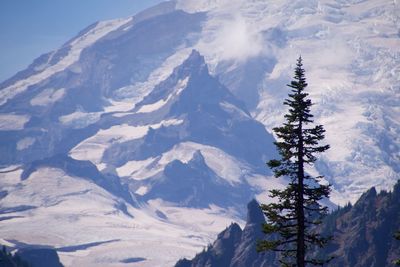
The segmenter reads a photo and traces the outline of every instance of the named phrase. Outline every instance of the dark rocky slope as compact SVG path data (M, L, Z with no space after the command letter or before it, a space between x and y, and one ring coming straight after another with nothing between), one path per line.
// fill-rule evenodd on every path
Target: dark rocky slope
M362 195L354 205L348 205L333 212L327 217L321 227L322 232L327 235L333 235L334 239L324 250L315 252L316 254L336 257L326 266L337 267L341 266L358 267L377 267L394 266L393 261L400 256L400 243L393 236L400 226L400 180L391 192L383 191L378 194L375 188L372 188ZM243 230L234 223L218 235L217 240L205 250L197 255L191 260L182 259L174 267L235 267L244 266L249 267L254 266L278 266L278 256L273 253L257 253L255 247L257 240L262 239L261 225L265 220L255 200L248 204L248 216L246 225Z

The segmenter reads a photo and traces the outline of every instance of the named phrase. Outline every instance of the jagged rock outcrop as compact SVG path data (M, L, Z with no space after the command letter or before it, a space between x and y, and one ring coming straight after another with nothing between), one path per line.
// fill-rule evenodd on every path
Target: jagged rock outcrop
M375 188L372 188L362 195L358 201L352 207L351 205L333 212L325 221L323 228L323 233L333 235L333 240L323 253L327 254L334 255L335 259L328 265L336 267L343 266L366 267L370 266L374 267L393 266L392 262L400 255L400 243L395 240L393 236L400 224L400 180L391 192L382 191L378 194Z
M372 188L362 195L354 205L350 204L333 212L327 216L320 229L324 235L333 235L333 240L323 251L314 251L320 256L334 256L333 260L326 265L332 267L346 266L353 267L377 267L394 266L393 262L400 254L400 243L393 236L400 224L400 180L391 192L382 191L378 194L375 188ZM271 266L279 266L276 253L256 253L256 242L264 237L261 231L261 224L265 221L257 202L253 200L248 205L248 214L246 226L237 234L241 236L233 245L230 241L228 246L223 246L226 234L232 231L233 224L220 234L215 242L202 252L198 254L191 260L182 259L174 267L210 267ZM211 255L219 255L218 261Z
M246 225L243 230L235 223L233 223L222 232L218 236L216 240L213 244L208 246L206 250L196 255L192 260L182 259L174 266L177 267L199 267L203 266L212 267L239 267L243 266L250 267L265 267L270 266L270 262L276 262L276 255L261 254L256 252L256 241L263 237L261 226L265 220L258 203L253 199L247 206L248 209Z

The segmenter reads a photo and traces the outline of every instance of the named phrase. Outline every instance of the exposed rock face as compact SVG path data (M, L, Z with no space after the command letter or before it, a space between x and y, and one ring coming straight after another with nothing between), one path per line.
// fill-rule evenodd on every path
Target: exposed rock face
M400 224L400 181L395 186L392 192L381 191L378 195L374 187L362 195L354 206L348 206L335 212L328 217L323 227L325 233L331 234L335 237L330 246L326 248L325 253L329 253L336 256L329 266L352 266L356 267L367 266L375 267L382 266L393 266L392 262L396 259L396 255L400 255L400 243L392 237Z
M263 238L263 234L261 230L261 226L265 221L264 217L259 207L259 205L256 200L252 200L248 205L247 223L243 230L241 240L235 252L235 254L231 262L230 266L234 267L247 266L251 267L264 266L268 266L270 261L274 263L275 255L271 255L261 254L256 251L256 242L253 240L259 240Z
M19 250L18 251L16 255L17 255L22 259L28 262L30 267L63 267L63 266L60 261L57 253L55 249L49 248L24 248Z
M375 267L394 266L393 262L400 254L400 243L393 236L400 224L400 182L398 182L392 192L383 191L378 194L373 187L361 196L354 206L349 205L334 212L327 216L322 226L322 232L326 235L333 235L334 239L323 251L317 251L314 253L323 256L335 256L333 260L326 265L334 267L344 266L361 267ZM237 229L239 237L235 244L224 242L227 233L232 231L233 224L221 233L215 242L204 251L198 254L191 260L184 259L177 262L176 267L194 267L213 266L217 267L262 266L279 266L277 254L273 253L266 253L260 254L256 252L256 242L264 237L261 231L261 224L265 221L257 202L254 199L248 205L248 212L247 223L243 230ZM218 261L211 255L219 255Z
M205 250L199 254L192 260L183 259L178 262L175 267L199 267L203 266L216 267L232 267L249 266L247 267L270 266L270 262L275 262L276 255L260 254L256 252L256 241L263 237L261 226L265 219L256 200L252 200L247 207L248 209L246 225L243 230L235 223L232 224L217 236L216 241Z
M179 267L194 266L230 266L231 259L233 258L235 250L241 239L242 231L239 225L235 223L233 223L219 234L216 241L204 251L196 257L191 261L184 259L179 262L175 265Z

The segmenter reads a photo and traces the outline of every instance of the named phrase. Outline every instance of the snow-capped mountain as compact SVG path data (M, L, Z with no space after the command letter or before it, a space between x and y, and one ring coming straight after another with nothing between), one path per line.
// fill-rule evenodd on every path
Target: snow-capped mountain
M334 185L333 202L340 204L354 200L369 187L390 188L400 177L399 104L400 7L396 1L369 0L365 1L326 0L316 1L215 0L211 1L178 0L165 2L130 18L99 22L88 27L59 49L39 57L26 69L0 84L0 205L0 235L4 244L18 247L19 243L50 245L58 250L62 263L68 266L119 265L134 263L140 266L163 266L174 264L178 258L192 256L233 220L242 222L246 204L253 196L265 202L266 190L280 186L280 181L273 178L264 164L268 159L276 157L271 129L282 122L285 111L282 103L288 92L285 86L291 79L293 66L299 53L304 59L316 122L324 124L331 149L309 172L322 174Z
M76 64L87 64L94 67L78 74L66 71L29 88L7 102L3 107L9 119L29 118L29 122L14 128L4 129L10 153L3 163L1 187L3 191L1 202L3 217L1 237L12 246L19 247L20 243L46 245L56 248L63 263L67 265L92 266L99 262L106 265L116 265L135 261L142 266L161 266L174 263L180 256L193 254L232 220L241 218L245 211L243 203L266 190L255 185L262 183L269 172L264 165L266 160L276 156L272 137L261 123L252 118L244 103L238 99L210 73L204 58L195 50L187 50L176 64L162 65L162 71L170 71L140 87L128 86L96 92L99 80L88 78L99 64L85 63L84 54ZM175 26L171 18L181 21L192 15L180 11L175 12L149 19L151 23ZM94 47L88 47L83 53L98 52ZM155 246L159 252L155 255L147 248ZM84 93L82 88L91 88L91 92ZM119 38L103 41L120 42Z
M400 25L400 6L398 1L363 0L277 1L264 1L260 0L244 1L239 0L191 1L178 1L178 6L188 12L207 12L208 18L202 29L202 36L197 44L199 51L205 56L210 68L233 93L246 102L253 115L270 130L282 122L285 109L282 103L288 92L286 85L292 77L295 60L299 55L303 56L311 96L316 104L313 112L316 116L316 122L323 124L327 131L327 141L332 147L311 172L324 174L334 186L333 201L344 204L348 200L355 201L362 192L373 186L389 189L399 178L400 142L399 137L400 47L399 33Z

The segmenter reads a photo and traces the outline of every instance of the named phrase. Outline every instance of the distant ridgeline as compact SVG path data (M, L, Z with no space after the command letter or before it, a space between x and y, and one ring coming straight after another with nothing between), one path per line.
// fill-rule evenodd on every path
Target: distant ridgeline
M57 253L55 249L51 248L42 247L36 246L30 246L18 249L16 253L12 254L4 245L0 251L0 267L63 267L60 261Z
M400 227L400 181L398 181L392 192L383 191L377 194L376 189L372 188L363 194L354 205L349 204L333 212L325 218L321 228L323 234L333 235L334 239L324 250L314 252L317 254L333 255L336 257L326 266L339 267L345 266L358 267L375 267L394 266L393 262L400 256L400 242L393 237ZM248 205L248 213L246 225L242 231L238 224L234 223L220 233L214 243L195 256L192 260L181 259L174 267L239 267L243 266L250 267L272 267L279 266L279 255L272 253L256 253L256 241L264 237L260 227L265 220L257 202L253 200Z

